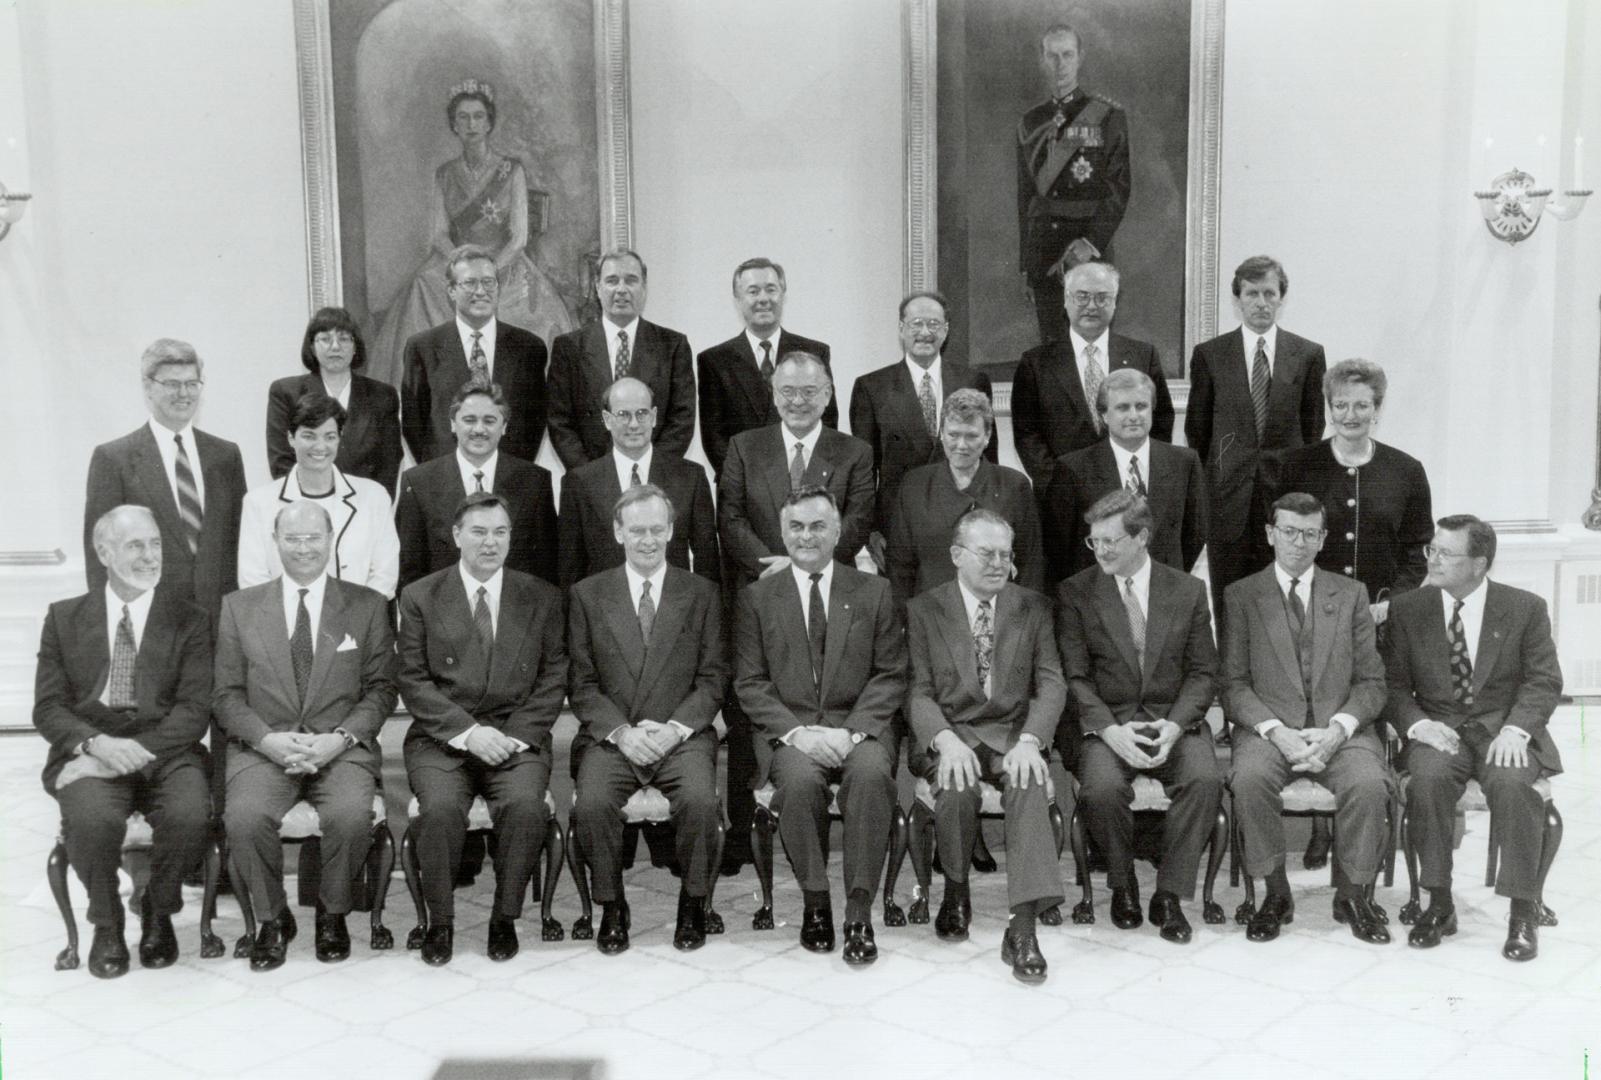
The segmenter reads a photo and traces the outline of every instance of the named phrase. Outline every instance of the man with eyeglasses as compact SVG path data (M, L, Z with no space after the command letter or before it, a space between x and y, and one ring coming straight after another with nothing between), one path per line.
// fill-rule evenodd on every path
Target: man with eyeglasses
M732 295L745 329L734 337L702 352L696 357L701 444L715 475L721 472L730 439L741 432L778 422L772 398L771 377L779 360L793 352L806 352L819 358L827 368L832 358L828 344L799 335L781 325L788 291L784 267L768 258L756 257L741 262L733 272ZM838 404L832 397L821 415L824 426L838 428Z
M1258 943L1273 940L1295 914L1285 869L1282 790L1294 780L1306 778L1330 790L1336 799L1333 916L1364 943L1388 944L1387 915L1370 900L1387 835L1387 813L1393 786L1376 722L1385 704L1385 670L1375 646L1375 630L1364 585L1344 576L1315 569L1315 560L1326 534L1326 517L1320 501L1306 493L1289 493L1274 501L1266 534L1275 556L1272 565L1231 585L1226 592L1223 649L1225 709L1236 727L1231 782L1245 873L1266 879L1266 898L1248 920L1247 938Z
M975 509L958 520L948 552L957 578L920 594L907 607L911 681L906 709L913 735L912 764L934 789L935 834L946 882L934 929L942 941L966 940L972 915L967 872L979 831L980 780L1000 786L1005 822L1009 920L1000 955L1021 982L1043 982L1048 969L1037 940L1037 915L1060 904L1063 895L1050 819L1046 754L1066 702L1051 605L1043 595L1010 582L1014 532L1009 522L991 510Z
M881 573L886 569L885 547L897 487L908 470L945 460L940 436L942 404L958 389L975 389L988 397L993 393L989 376L941 353L949 331L947 299L936 291L912 292L900 303L899 334L903 354L899 361L861 376L854 383L850 405L851 434L872 446L877 490L876 510L868 547ZM983 452L990 462L998 463L998 449L992 439Z
M781 510L792 491L818 486L830 493L841 520L832 557L849 566L866 541L872 522L874 496L871 449L864 441L823 426L820 418L832 394L830 373L819 357L794 352L778 363L773 376L773 402L780 422L734 435L719 478L717 511L724 566L722 581L730 615L741 591L753 581L786 572L791 562L781 521ZM754 808L752 781L756 765L750 726L738 702L732 701L723 714L727 723L729 842L723 858L723 872L735 873L741 861L749 862L749 827Z
M1058 458L1103 439L1107 429L1094 407L1101 384L1110 372L1131 367L1151 378L1154 389L1150 435L1164 442L1170 442L1176 416L1159 358L1152 345L1110 331L1120 285L1118 271L1106 262L1088 262L1067 272L1065 300L1070 332L1063 338L1028 350L1022 356L1014 377L1012 404L1014 438L1019 458L1040 495L1056 476Z
M607 455L612 443L601 416L604 391L616 380L629 375L647 384L660 419L651 436L657 449L680 456L688 452L695 425L696 390L691 347L684 334L641 318L647 300L647 269L640 255L622 248L601 256L595 285L603 317L556 338L552 345L550 377L550 432L552 447L568 471Z
M1142 774L1159 779L1172 802L1163 821L1161 857L1148 917L1164 940L1185 945L1193 934L1180 902L1194 897L1198 864L1220 806L1223 779L1205 717L1215 695L1218 664L1204 582L1149 556L1155 523L1147 500L1133 492L1119 488L1098 499L1083 515L1090 532L1082 541L1098 563L1062 583L1058 590L1058 635L1064 671L1078 718L1078 731L1070 731L1065 754L1081 784L1080 797L1086 824L1107 862L1113 924L1123 930L1141 926L1142 916L1134 860L1133 780ZM1074 921L1093 921L1093 912L1074 911ZM1222 909L1208 909L1207 922L1221 921Z
M448 295L455 309L455 319L412 336L405 344L401 394L403 435L416 465L450 453L454 449L449 408L458 390L468 382L499 384L506 399L505 440L507 453L530 463L536 459L545 436L547 408L545 343L533 332L498 320L499 283L492 253L481 247L466 244L452 251L446 270Z
M630 376L614 382L605 393L602 419L613 443L610 454L569 471L563 476L558 525L559 547L558 582L564 587L625 562L625 548L615 537L613 508L619 496L635 487L650 484L662 489L675 508L673 536L665 551L668 563L716 582L720 581L717 524L709 484L703 467L652 445L651 438L657 418L649 386Z
M1413 925L1407 942L1418 949L1435 947L1459 928L1451 892L1454 811L1469 778L1478 779L1490 808L1490 828L1501 854L1494 891L1510 900L1508 933L1502 952L1508 960L1525 961L1536 958L1542 909L1540 866L1548 854L1543 851L1544 801L1533 783L1562 771L1560 755L1547 727L1562 691L1562 678L1545 603L1536 594L1487 580L1498 546L1493 526L1465 513L1439 519L1432 543L1424 549L1428 568L1425 586L1392 599L1386 655L1389 688L1388 721L1405 739L1407 816L1430 904Z
M1199 557L1205 543L1206 495L1201 463L1194 450L1151 439L1155 392L1154 382L1141 371L1126 368L1111 372L1098 388L1096 407L1109 438L1059 458L1057 474L1042 499L1050 565L1050 581L1054 583L1092 566L1096 560L1083 542L1086 535L1085 513L1097 500L1116 490L1126 490L1145 499L1154 521L1149 550L1156 561L1188 573Z

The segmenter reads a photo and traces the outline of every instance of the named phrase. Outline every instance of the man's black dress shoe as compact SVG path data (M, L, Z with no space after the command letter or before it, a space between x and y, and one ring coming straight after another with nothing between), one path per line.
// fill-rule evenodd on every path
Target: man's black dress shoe
M252 944L249 963L253 971L269 971L282 966L285 961L288 942L284 932L282 920L275 918L262 923Z
M1289 897L1269 894L1264 900L1261 906L1252 916L1247 926L1247 937L1249 941L1264 942L1274 940L1279 936L1280 928L1293 922L1294 908L1293 900Z
M1111 912L1114 925L1120 929L1132 929L1141 926L1143 921L1138 893L1138 889L1122 889L1114 888L1112 893Z
M1173 943L1186 944L1190 942L1192 937L1192 928L1182 910L1180 902L1174 894L1166 892L1156 892L1150 903L1149 916L1151 923L1158 927L1162 938Z
M1012 967L1013 976L1024 983L1035 984L1043 982L1047 974L1047 963L1040 950L1036 931L1017 932L1009 929L1004 932L1001 951L1001 960Z
M830 906L822 906L805 909L800 936L800 944L809 951L823 953L834 951L836 941Z
M675 930L673 940L674 947L680 951L693 951L705 945L706 935L705 917L706 903L705 898L689 896L686 892L681 891L679 895Z
M453 954L453 924L448 921L430 925L425 932L421 950L421 959L430 966L442 966L451 961Z
M877 960L878 952L871 924L866 922L846 922L843 927L844 944L842 954L846 963L852 966L864 966Z
M349 957L351 946L346 920L344 914L327 914L320 912L315 915L315 954L318 961L328 963L343 961Z
M164 968L173 964L179 956L179 947L170 916L146 916L142 921L142 931L138 950L141 966L147 968Z
M88 969L93 976L103 979L118 978L128 972L130 961L130 954L124 939L122 927L95 926L88 958Z
M942 902L935 919L934 924L937 936L941 940L954 942L968 940L971 915L970 900L955 900L948 895Z
M1349 925L1354 938L1371 944L1390 944L1391 938L1387 926L1378 917L1367 900L1359 896L1354 899L1338 899L1334 902L1333 913L1336 922Z
M515 920L505 916L492 916L489 921L487 940L487 954L490 960L500 962L509 960L517 955L520 947Z
M1454 935L1458 928L1454 907L1444 909L1431 905L1418 919L1410 931L1408 937L1408 945L1417 948L1432 948L1440 945L1444 937Z
M1502 951L1503 957L1515 961L1528 961L1536 958L1538 951L1537 920L1518 917L1510 917L1508 935Z
M627 950L629 946L629 917L626 902L604 903L602 919L596 938L597 949L606 955L615 955Z

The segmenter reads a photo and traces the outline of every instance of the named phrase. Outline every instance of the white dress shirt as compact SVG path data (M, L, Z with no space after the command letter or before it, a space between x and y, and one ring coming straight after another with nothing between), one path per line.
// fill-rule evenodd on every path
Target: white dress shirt
M1315 565L1299 577L1295 589L1307 618L1315 618L1312 603L1312 582L1315 571ZM1275 559L1273 566L1281 596L1287 605L1292 578ZM1352 736L1359 725L1357 718L1347 713L1336 713L1331 716L1330 722L1339 724L1344 730L1347 738ZM1255 731L1265 739L1274 728L1282 725L1282 720L1271 718L1256 725Z
M1109 439L1108 443L1113 453L1119 482L1126 489L1129 481L1129 462L1138 459L1141 477L1148 494L1151 487L1150 439L1148 437L1137 450L1131 451L1125 449L1114 439Z
M480 336L479 342L486 359L489 378L493 381L498 322L497 318L491 317L483 327L475 329L457 316L456 325L463 349L463 354L470 366L473 349L473 334L477 332Z
M795 442L801 442L804 467L808 468L823 426L820 420L807 435L797 436L785 425L781 423L779 427L786 468L793 459Z
M146 590L133 600L125 602L119 598L108 583L104 588L108 650L108 658L115 655L117 630L122 618L123 606L127 607L132 629L134 647L137 652L143 640L145 627L153 601L154 589ZM111 688L109 677L98 700L108 706Z
M147 424L156 441L166 476L176 504L178 500L176 469L177 449L174 436L181 435L193 477L197 495L203 512L205 507L205 489L202 465L195 437L195 430L192 423L176 431L161 424L152 418Z
M1149 624L1149 600L1152 560L1147 555L1140 567L1130 575L1117 575L1113 577L1120 599L1128 592L1128 580L1133 580L1133 591L1141 612Z
M1265 346L1268 370L1270 379L1275 368L1276 354L1277 324L1273 324L1265 333L1259 334L1243 324L1240 329L1244 342L1247 385L1249 383L1258 341L1262 341Z
M758 372L760 372L761 365L763 358L762 343L763 339L754 333L747 327L745 335L752 351ZM778 364L782 329L778 328L767 340L771 351L771 360L775 368Z
M1109 342L1109 331L1103 331L1098 338L1091 341L1082 337L1076 330L1070 329L1069 333L1081 386L1085 391L1086 399L1091 411L1096 412L1096 403L1093 396L1089 395L1087 381L1087 361L1086 350L1088 345L1095 344L1097 359L1103 377L1110 373Z
M637 316L625 326L620 327L608 319L602 319L600 323L608 352L609 373L614 374L616 369L617 353L619 344L617 335L620 331L626 333L629 347L630 363L637 353L638 345L638 331L640 320Z
M942 370L942 357L938 354L925 369L908 355L902 358L911 376L914 392L920 395L923 376L926 372L930 377L937 421L942 412L945 398L943 393Z
M483 488L485 492L495 492L494 483L498 461L498 449L490 455L481 466L474 466L458 447L455 455L465 493L472 494L476 492L478 483L475 474L481 472L483 476Z
M650 468L653 456L653 445L647 442L643 455L636 461L625 454L614 445L611 452L613 461L618 476L620 491L627 492L632 484L632 471L637 464L641 483L650 483Z
M325 571L307 585L297 584L287 573L280 577L287 632L292 640L300 602L299 589L306 588L305 605L309 616L310 630L315 649L320 623L320 613L326 589L328 576Z

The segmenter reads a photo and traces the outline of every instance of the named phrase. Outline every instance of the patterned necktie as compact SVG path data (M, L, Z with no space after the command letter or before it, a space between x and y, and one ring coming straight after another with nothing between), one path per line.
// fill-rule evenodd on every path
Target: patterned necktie
M925 371L922 377L919 395L925 425L931 437L938 437L938 412L932 385L931 373Z
M133 633L131 618L128 606L124 604L121 618L117 626L111 658L109 681L108 706L113 709L130 709L135 707L134 688L134 672L137 654Z
M477 590L473 616L475 629L486 653L492 651L494 642L494 634L493 621L487 601L487 588L481 584Z
M824 662L826 639L826 612L820 588L821 571L809 574L811 582L808 611L808 621L807 625L811 660L814 673L814 679L820 689Z
M487 357L481 342L482 332L475 330L472 334L472 347L468 362L472 381L482 384L486 384L490 381L490 377Z
M176 445L175 474L178 511L183 524L185 539L191 555L196 555L203 522L203 510L193 471L181 434L174 434L174 440Z
M1450 667L1453 695L1456 702L1465 708L1470 708L1474 704L1472 663L1469 655L1465 631L1460 614L1464 601L1454 601L1452 614L1449 625Z
M1142 497L1147 496L1147 489L1140 470L1139 459L1131 455L1126 487L1129 492Z
M476 493L482 493L486 491L483 484L484 476L483 471L475 471L474 475L476 486Z
M790 486L792 491L797 490L803 486L806 466L803 442L797 441L794 445L794 450L790 466Z
M309 614L306 603L309 588L300 588L294 628L290 640L290 653L294 679L300 701L304 705L314 656Z
M656 605L651 595L651 582L647 580L642 583L642 591L638 607L638 616L642 635L647 647L649 644L656 614Z
M1131 638L1142 665L1146 638L1146 619L1134 589L1134 578L1128 577L1124 583L1123 600L1129 622Z
M760 369L764 382L770 383L775 367L772 358L772 345L770 341L761 341L762 357Z
M619 330L617 334L618 345L615 362L615 378L620 379L628 376L631 358L627 331Z
M994 630L992 601L988 599L980 600L973 624L973 634L976 657L978 678L981 686L988 696L994 651Z
M1094 429L1098 435L1104 430L1096 405L1099 388L1105 377L1105 372L1098 359L1098 347L1093 343L1087 343L1085 350L1085 364L1084 389Z
M631 465L630 487L634 487L641 486L643 482L640 476L638 463L636 462Z
M1264 437L1267 418L1270 383L1270 375L1264 337L1258 337L1252 366L1250 391L1253 407L1258 444L1260 445Z

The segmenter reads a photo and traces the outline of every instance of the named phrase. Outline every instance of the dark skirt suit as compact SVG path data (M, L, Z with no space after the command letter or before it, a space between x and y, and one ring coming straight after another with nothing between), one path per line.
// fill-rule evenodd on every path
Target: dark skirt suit
M911 598L956 577L950 554L954 529L961 516L978 507L998 512L1014 529L1014 554L1017 584L1042 592L1045 580L1044 550L1037 506L1028 478L1020 471L983 460L966 490L957 489L949 464L943 461L912 469L902 478L891 510L886 537L887 574L898 604L904 605Z
M1422 547L1430 542L1434 529L1429 482L1421 462L1407 454L1375 440L1371 461L1359 467L1347 467L1336 460L1329 439L1315 445L1264 455L1258 467L1257 522L1269 522L1273 500L1288 492L1305 492L1318 498L1326 506L1328 534L1316 562L1319 568L1364 583L1370 603L1417 588L1427 573ZM1265 531L1259 524L1251 535L1265 545ZM1265 566L1272 556L1264 546L1259 562Z
M378 482L393 499L402 455L398 392L388 384L353 372L349 394L349 405L335 464L344 473ZM288 426L295 402L306 393L327 394L320 374L309 373L277 379L270 385L266 425L266 448L271 475L275 478L285 475L297 462L288 440Z

